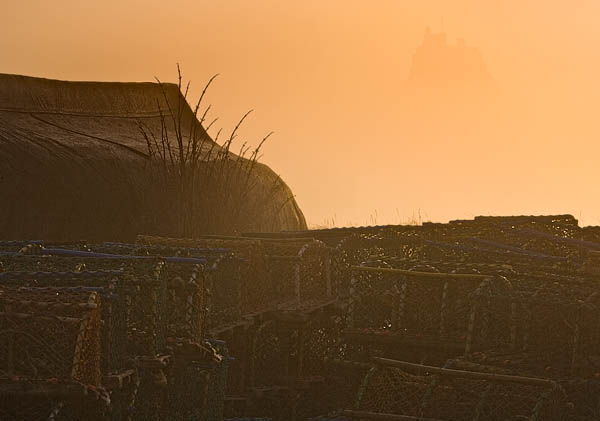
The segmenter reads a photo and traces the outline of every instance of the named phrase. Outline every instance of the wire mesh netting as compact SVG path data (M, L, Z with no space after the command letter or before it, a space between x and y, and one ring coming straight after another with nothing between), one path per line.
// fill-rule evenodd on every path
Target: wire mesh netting
M19 378L42 380L52 378L92 385L100 385L100 298L97 293L70 289L52 288L14 288L3 286L0 290L0 361L2 378Z
M0 380L0 419L8 421L20 421L24 420L41 421L53 420L60 421L67 421L90 420L94 421L107 420L110 415L110 398L107 392L100 389L94 388L77 383L21 381L12 381Z
M522 352L530 356L523 360L524 365L519 369L532 374L563 378L571 376L584 377L596 372L600 366L600 351L598 337L600 330L598 326L598 308L596 304L596 293L585 299L578 299L551 292L538 291L526 293L522 292L484 298L476 307L474 338L476 342L482 337L502 338L503 344L496 343L498 349Z
M444 224L355 228L301 233L268 233L235 237L206 236L195 240L140 236L136 244L102 243L0 242L0 301L2 385L0 418L13 419L221 419L225 416L269 417L276 420L401 418L408 417L448 420L477 419L558 419L591 420L599 417L598 376L600 369L598 298L600 235L594 230L580 228L572 216L481 218ZM71 399L82 383L91 385L80 403Z
M407 270L361 266L353 268L352 299L349 309L349 329L345 332L351 340L369 343L381 349L392 348L426 348L440 350L445 349L449 355L463 352L468 342L471 307L469 297L482 289L486 290L490 288L490 280L485 275L473 274L457 274L439 273L435 267L420 265Z
M478 419L495 420L520 419L556 420L567 419L568 413L568 402L564 391L558 384L548 380L505 376L437 368L395 361L380 360L365 376L358 395L355 410L374 413L394 414L442 420L474 420Z

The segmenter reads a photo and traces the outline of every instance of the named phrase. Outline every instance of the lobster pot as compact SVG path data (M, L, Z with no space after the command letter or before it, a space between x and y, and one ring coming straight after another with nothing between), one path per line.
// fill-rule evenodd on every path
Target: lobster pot
M221 341L212 341L210 344L216 348L216 360L211 365L207 389L206 406L203 419L209 421L219 421L223 420L225 398L227 389L228 375L231 359L226 344Z
M227 344L227 371L228 375L227 386L227 392L228 396L241 396L245 392L247 384L249 372L249 368L252 360L252 354L254 333L258 325L254 324L249 325L243 324L221 332L215 336L220 341ZM211 343L216 342L211 340Z
M485 300L485 304L478 304L475 316L474 342L486 344L487 348L480 346L479 349L489 349L492 342L487 338L503 338L505 345L500 347L525 354L527 358L517 358L516 361L521 361L528 372L540 375L570 376L587 377L596 370L596 362L600 357L600 322L599 324L600 309L595 301L595 295L585 300L578 300L554 294L541 294L539 290L537 293L514 293L508 296L493 296Z
M276 295L276 304L283 304L296 303L297 301L296 265L298 260L296 256L282 256L268 256L267 259L268 276L273 287L273 289Z
M179 239L145 236L138 236L138 243L151 246L191 247L214 251L204 255L215 256L231 253L244 261L239 263L243 268L240 275L243 290L241 306L241 311L245 314L250 314L266 310L276 301L276 289L267 273L267 266L266 253L263 243L259 240L244 238L215 238Z
M357 394L364 378L372 366L371 364L354 362L355 361L344 360L326 359L323 374L325 377L325 384L327 388L327 392L321 398L327 404L327 410L322 412L322 414L333 413L338 413L347 408L354 408L356 401Z
M268 274L274 287L276 294L276 305L297 306L300 301L300 278L299 265L300 259L299 254L303 247L311 240L309 239L295 239L291 241L281 240L265 241L265 251L267 254Z
M179 263L167 263L164 276L167 288L163 315L167 328L167 336L171 338L184 338L196 342L201 342L204 338L204 332L207 302L206 291L206 274L203 266L195 264Z
M69 291L76 293L86 293L95 292L100 295L102 303L100 314L101 319L102 371L106 373L123 368L124 360L126 353L128 334L127 330L128 318L128 310L126 299L132 292L127 293L128 287L122 283L123 272L119 270L106 270L108 271L78 272L0 272L0 281L7 286L11 284L13 288L20 287L24 291L28 288L38 289L43 288L60 288L65 294Z
M337 292L332 281L332 275L331 268L332 262L330 248L320 241L314 241L303 245L297 255L299 259L296 268L296 289L298 298L300 302L317 302L331 299Z
M466 343L469 332L469 322L471 311L469 296L479 290L488 288L487 276L474 274L452 274L431 272L436 268L416 266L411 270L404 270L364 267L354 267L353 276L352 301L350 308L350 327L363 330L363 332L409 339L414 342L433 341L430 345L435 346L442 342L454 343L457 348Z
M155 354L166 346L166 319L162 316L166 291L165 283L160 279L164 264L160 259L149 259L98 257L17 256L3 261L9 271L41 271L49 273L27 274L26 285L54 285L57 279L61 279L61 285L111 286L125 302L126 314L121 316L121 320L126 320L128 333L127 352L131 355ZM73 272L86 271L85 279L80 279ZM51 272L72 272L60 275ZM123 271L118 277L114 271ZM112 274L112 279L106 280Z
M332 254L333 261L332 268L332 281L340 295L346 296L350 293L351 269L352 266L368 260L371 256L380 254L381 252L375 245L364 236L355 234L342 239L338 242Z
M396 309L398 305L400 290L400 281L396 275L391 273L373 270L366 271L354 269L352 273L351 290L350 295L351 301L348 320L350 328L358 329L381 330L392 330L395 326L397 316Z
M117 282L115 287L119 294L123 294L127 313L124 318L127 322L127 354L132 355L153 355L164 350L167 340L167 320L165 316L166 282L163 277L165 263L160 258L83 257L75 257L86 271L94 271L110 269L115 270L122 270L123 274ZM65 259L56 257L55 259Z
M292 360L298 355L297 345L298 343L298 331L284 323L279 322L275 320L268 320L259 325L256 330L252 342L252 358L250 362L249 373L249 387L264 387L288 385L292 378L294 368Z
M0 290L0 330L2 334L0 341L0 363L7 378L21 378L37 380L56 379L63 381L74 381L89 385L99 385L101 376L100 365L100 346L101 328L99 295L95 292L78 292L67 289L53 288L12 288L3 286Z
M422 255L423 245L423 241L419 236L409 232L401 234L394 232L383 232L379 234L357 234L351 235L339 241L334 250L334 261L333 276L334 282L342 295L348 295L351 288L350 282L352 278L352 266L358 265L363 262L381 260L386 260L390 258L408 258L412 259Z
M76 421L83 420L100 421L109 419L110 411L110 398L107 392L100 389L88 387L78 383L71 383L25 380L0 380L0 418L4 421L20 421L24 420L39 421L55 420L60 421Z
M178 387L177 381L182 382L186 379L182 377L173 378L171 374L173 365L172 360L169 356L162 355L155 357L139 357L135 359L135 363L137 374L135 389L131 399L125 398L125 405L129 404L129 411L132 420L139 421L149 420L154 421L159 421L167 419L184 419L185 409L182 405L190 405L194 402L184 402L188 395L179 397L173 389L177 388L177 392L183 393L184 387ZM197 394L204 397L202 387L197 390ZM187 386L197 387L196 383Z
M567 418L567 401L563 390L554 382L547 380L443 369L387 360L381 364L376 365L365 377L357 397L356 411L384 414L408 416L439 420L499 420L517 419L562 420Z
M329 361L335 361L344 359L346 352L346 348L342 338L345 321L341 314L324 311L319 314L313 315L304 325L300 327L299 335L300 347L299 376L303 378L314 379L314 378L323 377L329 366Z
M241 310L243 314L250 314L263 311L270 307L276 300L276 290L267 272L267 264L266 253L263 243L257 240L243 239L199 239L198 244L204 247L214 247L227 248L237 257L241 259L238 263L240 266L240 274L243 292L241 303Z
M205 344L186 343L178 346L174 351L171 363L164 369L166 382L165 392L161 395L164 399L160 407L161 419L167 420L194 420L219 421L223 419L223 413L227 374L227 358L217 352L211 345Z
M277 300L277 289L273 278L269 276L267 258L262 247L256 245L248 248L248 253L237 255L243 259L239 262L241 271L243 294L242 292L241 309L243 314L248 315L263 312L273 307Z
M517 325L516 321L517 307L506 295L496 296L492 296L487 292L478 291L478 293L472 295L471 300L472 304L469 322L469 346L466 351L470 352L495 348L508 349L517 350Z
M191 361L184 364L174 366L170 375L167 395L167 399L161 410L164 411L162 419L171 419L188 420L192 419L205 420L204 416L206 409L207 399L207 395L210 379L210 369L203 363Z
M531 302L526 302L521 308L525 325L523 344L525 350L539 354L549 362L548 366L565 368L571 376L590 377L592 370L597 371L597 363L600 358L600 308L597 301L596 294L585 300L565 300L560 296L535 297Z
M250 239L240 237L236 238L205 238L195 239L193 243L195 247L211 248L216 249L227 249L238 258L242 259L238 264L240 267L240 277L242 289L242 298L240 311L244 314L249 314L263 311L271 306L276 297L274 289L270 279L267 275L267 269L266 252L263 244L260 240Z
M107 267L112 268L121 268L124 272L122 279L117 285L120 294L124 294L125 301L128 339L127 340L127 354L132 356L139 355L153 355L163 351L167 342L166 293L166 282L163 278L164 262L159 259L95 258L90 258L85 261L86 270L94 270Z
M208 301L208 306L209 310L207 322L209 331L217 330L234 323L239 322L242 318L241 306L243 289L242 280L242 263L240 259L230 255L219 257L207 271Z

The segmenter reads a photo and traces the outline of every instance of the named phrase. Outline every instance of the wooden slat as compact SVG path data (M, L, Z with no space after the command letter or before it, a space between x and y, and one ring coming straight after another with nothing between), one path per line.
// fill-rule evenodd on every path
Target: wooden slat
M377 273L389 273L414 277L437 279L452 279L463 280L482 281L491 278L491 275L471 274L441 273L433 272L425 272L388 268L378 268L363 266L351 266L352 271L370 272Z
M381 420L404 421L411 421L415 420L420 421L444 421L446 420L427 418L417 417L405 415L391 414L363 411L349 410L345 410L341 413L345 416L355 419L366 419Z
M497 374L467 371L428 366L401 361L388 359L384 358L374 357L373 361L378 364L385 366L418 371L455 377L467 378L477 380L482 380L508 382L534 385L552 387L555 383L550 379L536 378L516 376Z

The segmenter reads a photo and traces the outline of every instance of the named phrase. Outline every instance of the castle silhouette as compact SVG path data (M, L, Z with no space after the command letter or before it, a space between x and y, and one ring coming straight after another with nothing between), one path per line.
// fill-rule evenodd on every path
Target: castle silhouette
M464 39L458 39L455 46L449 44L445 33L432 33L429 26L425 31L422 44L417 48L412 58L412 63L407 84L409 88L419 90L429 90L433 92L450 94L455 93L465 94L465 90L475 92L490 89L493 85L493 80L478 48L466 45Z

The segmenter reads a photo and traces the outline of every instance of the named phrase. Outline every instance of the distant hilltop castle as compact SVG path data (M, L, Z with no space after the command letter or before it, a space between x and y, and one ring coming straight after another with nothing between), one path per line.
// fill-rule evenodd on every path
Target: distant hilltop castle
M487 69L486 65L481 54L477 48L466 45L464 39L458 39L456 45L448 45L445 33L433 33L427 27L422 44L416 50L413 56L408 81L408 88L418 90L432 90L436 93L444 93L448 94L454 92L463 94L470 92L485 92L494 85L493 80Z

